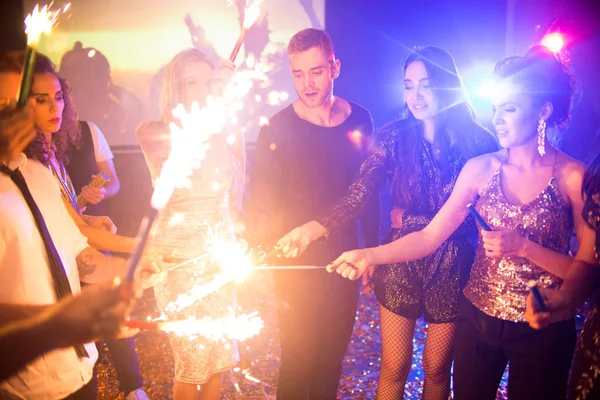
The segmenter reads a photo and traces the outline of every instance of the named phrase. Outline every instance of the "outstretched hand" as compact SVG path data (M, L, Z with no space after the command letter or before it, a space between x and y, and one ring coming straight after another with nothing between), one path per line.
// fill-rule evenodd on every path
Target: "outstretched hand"
M277 243L275 247L279 252L280 255L287 258L295 258L301 255L311 243L318 239L322 236L326 234L326 228L314 220L310 222L295 228L280 239Z
M344 253L326 267L328 272L336 272L346 278L352 280L356 280L363 276L363 275L370 267L374 267L369 249L362 249L358 250L353 250Z

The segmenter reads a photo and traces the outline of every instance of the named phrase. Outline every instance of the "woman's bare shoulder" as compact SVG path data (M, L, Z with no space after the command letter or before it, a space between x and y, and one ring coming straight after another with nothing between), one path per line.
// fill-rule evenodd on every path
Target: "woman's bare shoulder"
M495 172L500 166L504 159L506 154L504 149L503 149L490 153L486 153L469 159L465 165L465 167L473 173L477 174L481 173L486 174L491 171Z
M585 164L575 159L564 153L557 151L557 154L555 170L555 177L558 181L560 185L565 185L569 193L573 193L577 196L581 196L581 189L586 168Z

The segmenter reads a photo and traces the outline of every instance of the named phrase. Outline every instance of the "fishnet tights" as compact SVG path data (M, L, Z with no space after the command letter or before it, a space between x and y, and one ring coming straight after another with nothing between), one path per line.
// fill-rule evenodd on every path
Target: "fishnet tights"
M413 341L415 321L399 316L380 306L380 319L382 339L382 360L376 398L378 400L395 400L403 398L405 384L412 365ZM425 377L423 400L447 400L449 396L450 382L450 373L453 355L453 346L456 327L454 323L429 324L423 358L423 365Z

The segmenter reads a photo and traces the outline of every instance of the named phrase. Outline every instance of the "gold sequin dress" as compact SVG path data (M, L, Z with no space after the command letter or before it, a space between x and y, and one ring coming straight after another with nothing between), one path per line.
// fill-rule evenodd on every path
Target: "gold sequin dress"
M209 227L218 226L221 233L234 238L233 227L229 212L229 198L233 177L233 171L229 151L222 135L217 135L199 169L192 174L190 187L176 189L166 207L161 213L156 223L153 242L167 250L171 258L183 261L194 258L206 253L205 240ZM187 293L194 285L208 283L216 272L216 266L204 263L189 265L166 272L154 287L157 304L169 319L201 318L208 316L215 318L231 315L235 294L231 283L190 306L176 312L170 303L176 301L180 294ZM175 360L175 379L181 383L196 384L205 383L211 375L232 368L239 360L236 343L230 340L213 340L208 338L198 337L192 339L168 333ZM169 152L168 129L162 122L143 123L138 130L138 138L154 180Z

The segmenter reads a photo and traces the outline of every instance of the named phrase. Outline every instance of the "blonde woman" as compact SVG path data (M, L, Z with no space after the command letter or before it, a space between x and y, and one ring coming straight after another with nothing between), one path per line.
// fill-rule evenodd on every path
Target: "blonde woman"
M205 236L208 226L219 225L234 238L231 212L239 202L242 191L237 183L244 181L245 158L243 141L241 137L232 145L226 144L224 135L215 135L201 167L193 173L191 187L176 190L157 223L154 243L163 246L178 261L185 261L205 253ZM172 121L171 112L178 103L188 108L196 100L202 105L208 94L216 95L233 69L233 64L224 60L216 71L205 55L194 48L180 52L172 60L166 69L161 97L162 108L161 121L148 121L141 124L136 133L153 179L155 179L170 150L168 123ZM239 361L235 343L199 338L192 340L169 333L175 364L174 399L219 399L222 381L222 372L234 366ZM179 319L191 316L198 318L209 315L216 317L225 315L234 303L234 294L231 287L225 287L215 293L204 298L202 302L177 312L167 311L167 305L181 294L187 292L194 285L194 266L187 266L168 271L155 287L155 294L158 306L170 318ZM209 280L214 266L209 265L204 271L200 281ZM170 225L174 215L183 215L184 223Z

